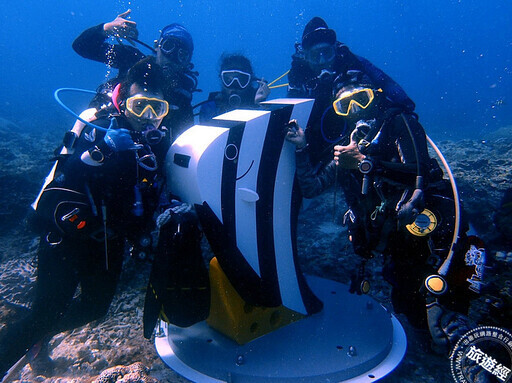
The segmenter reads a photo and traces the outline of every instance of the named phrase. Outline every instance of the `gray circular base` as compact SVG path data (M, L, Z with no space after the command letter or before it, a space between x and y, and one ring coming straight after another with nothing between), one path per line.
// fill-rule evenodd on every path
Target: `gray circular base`
M181 328L163 323L155 340L157 352L167 365L181 375L195 382L243 382L254 383L273 382L370 382L378 380L389 373L401 362L406 350L406 335L398 320L370 297L350 294L347 286L330 280L310 276L306 278L312 290L324 302L324 309L319 313L288 325L241 346L209 327L204 321L187 328Z

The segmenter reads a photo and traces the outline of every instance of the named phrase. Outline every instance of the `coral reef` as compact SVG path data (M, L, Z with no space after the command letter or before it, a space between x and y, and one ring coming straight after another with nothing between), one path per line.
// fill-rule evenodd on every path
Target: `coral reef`
M101 373L92 383L157 383L158 380L147 375L149 370L149 369L139 362L137 362L127 366L117 366L109 368Z

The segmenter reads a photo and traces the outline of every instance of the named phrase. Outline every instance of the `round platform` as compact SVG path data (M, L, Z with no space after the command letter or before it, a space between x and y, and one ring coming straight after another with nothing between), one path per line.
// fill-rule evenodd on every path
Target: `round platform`
M187 328L181 328L163 323L155 340L157 352L166 364L178 373L195 382L247 382L251 383L276 382L373 382L388 374L401 362L406 350L406 335L398 320L384 309L381 305L370 297L350 294L347 286L330 280L310 276L306 278L312 290L324 302L324 309L319 313L288 325L241 346L209 327L204 321Z

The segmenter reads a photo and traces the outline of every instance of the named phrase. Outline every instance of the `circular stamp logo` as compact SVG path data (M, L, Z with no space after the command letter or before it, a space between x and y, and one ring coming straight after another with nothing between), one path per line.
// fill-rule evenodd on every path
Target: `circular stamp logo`
M512 382L512 334L504 329L498 327L488 326L480 326L468 332L461 337L455 346L450 357L451 361L451 372L456 383L474 383L478 381L503 383Z

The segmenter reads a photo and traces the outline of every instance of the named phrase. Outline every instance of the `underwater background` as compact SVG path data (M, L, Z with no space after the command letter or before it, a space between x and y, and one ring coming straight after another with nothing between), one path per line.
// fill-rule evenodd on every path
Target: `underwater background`
M223 51L243 52L251 59L257 75L271 81L289 69L295 42L300 41L304 25L314 16L320 16L337 32L338 40L347 44L353 52L368 59L396 80L416 103L418 113L427 133L435 139L452 138L484 138L488 132L512 124L511 92L512 84L512 29L510 22L512 2L502 0L436 0L417 2L387 0L347 1L288 0L268 1L117 0L63 1L50 0L44 2L26 1L22 2L4 1L0 10L0 50L2 54L0 61L0 116L26 128L44 129L48 126L58 124L68 129L74 120L53 101L53 91L60 87L77 87L93 90L111 74L105 65L79 57L71 48L72 41L86 28L115 19L115 15L132 8L131 19L138 23L139 39L151 45L162 27L173 22L183 23L193 35L195 47L193 61L199 73L199 87L203 92L195 94L194 104L206 99L208 92L219 89L219 80L217 76L218 60ZM76 110L85 109L89 95L68 95L65 100ZM285 88L275 89L270 98L285 96Z

